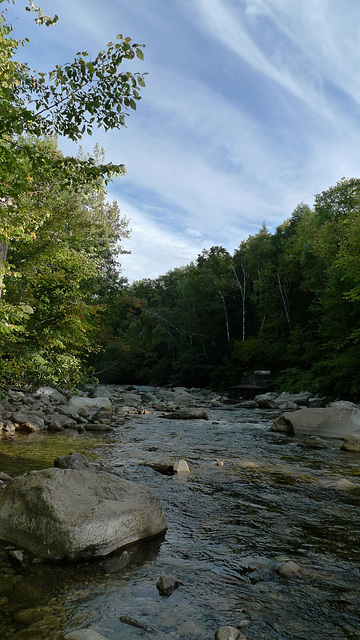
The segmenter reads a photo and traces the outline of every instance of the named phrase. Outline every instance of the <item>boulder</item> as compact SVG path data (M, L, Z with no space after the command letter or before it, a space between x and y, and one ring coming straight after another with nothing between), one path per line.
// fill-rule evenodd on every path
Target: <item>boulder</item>
M0 538L28 551L45 560L71 560L99 556L105 556L132 543L161 534L166 530L166 520L158 498L146 486L128 481L108 473L96 474L89 470L51 468L33 472L16 478L0 493Z
M47 386L40 386L42 387L38 388L35 395L40 396L47 396L56 402L66 403L66 399L64 395L55 389L51 387Z
M78 413L85 408L85 411L96 411L100 410L112 412L112 404L109 398L105 397L101 397L91 398L83 396L72 396L68 402L68 406L73 407Z
M347 435L360 434L360 409L355 406L342 408L335 407L317 408L302 408L293 412L286 412L274 420L271 430L276 431L287 431L299 435L316 435L320 437L342 439Z
M259 408L271 409L276 408L277 408L277 403L276 405L274 401L277 397L279 395L275 392L269 392L261 394L255 396L254 400L255 400Z
M314 396L312 393L307 391L302 391L304 392L294 393L283 392L275 398L276 405L281 405L287 402L293 402L297 404L295 405L302 406L307 406L309 399Z
M43 419L35 414L18 412L11 413L11 421L17 426L17 430L31 432L36 432L41 430L45 428L45 423Z

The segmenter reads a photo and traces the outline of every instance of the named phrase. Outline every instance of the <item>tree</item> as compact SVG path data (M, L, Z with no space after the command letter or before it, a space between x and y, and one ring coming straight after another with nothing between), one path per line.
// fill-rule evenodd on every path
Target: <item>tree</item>
M14 344L23 335L34 310L22 297L29 281L29 270L21 287L14 278L19 278L24 263L16 259L23 252L34 259L36 238L41 236L41 228L48 229L59 221L57 204L49 195L56 193L65 208L66 195L62 201L60 191L75 194L80 191L85 198L84 186L89 185L88 197L101 199L101 189L118 174L125 175L124 164L105 163L98 158L63 156L49 140L55 136L63 136L78 142L85 133L91 134L96 126L107 130L125 126L127 116L140 99L140 89L145 86L143 75L131 72L121 66L135 58L143 59L143 46L132 42L131 38L120 35L93 59L85 52L79 52L72 63L57 66L48 74L32 72L27 64L20 64L15 58L16 51L28 42L18 40L13 33L13 29L4 10L0 17L0 165L2 179L0 185L0 290L3 294L0 301L0 335ZM63 268L72 269L76 283L89 257L89 238L83 235L81 249L63 245ZM113 247L106 258L100 252L101 234L97 226L98 247L91 246L95 257L90 270L84 269L83 274L94 281L114 257ZM30 0L26 9L35 13L38 25L50 26L56 23L57 17L49 18ZM108 224L106 233L118 233ZM17 270L10 265L9 256L17 265ZM59 261L61 244L54 259ZM67 233L56 227L56 234ZM29 243L28 249L23 248L25 241ZM5 283L9 291L11 296L6 293ZM71 251L73 260L69 262Z

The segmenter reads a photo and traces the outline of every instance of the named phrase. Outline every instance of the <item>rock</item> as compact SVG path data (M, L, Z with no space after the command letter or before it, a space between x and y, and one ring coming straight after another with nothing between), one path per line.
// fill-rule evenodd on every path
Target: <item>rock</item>
M189 473L190 471L190 469L186 460L182 459L177 461L176 461L173 466L175 472L180 473L178 474L185 473Z
M86 431L97 432L107 432L112 431L113 427L112 426L108 424L92 423L83 424Z
M355 406L343 408L331 407L313 409L307 408L303 408L291 413L287 412L276 418L270 430L277 431L288 431L300 435L316 435L320 437L342 439L347 435L360 434L360 409Z
M358 405L355 404L349 401L342 400L338 400L333 402L329 404L329 408L338 409L359 409Z
M0 539L10 542L28 550L35 555L45 560L60 560L104 556L132 543L158 535L166 530L166 521L159 500L146 486L124 480L108 473L96 474L88 470L81 470L53 468L39 471L32 471L28 475L15 478L0 494Z
M297 410L300 408L299 407L295 402L291 401L287 401L278 405L275 404L275 407L282 411L288 411Z
M91 467L91 463L88 460L84 454L73 452L66 455L57 457L54 461L54 467L64 469L75 469L80 470L85 469Z
M250 409L254 409L258 408L258 405L256 401L254 400L246 400L239 402L236 406L240 408Z
M104 386L100 386L90 390L89 395L90 398L109 398L109 400L112 396L112 392L108 387Z
M266 408L270 409L277 408L277 406L274 401L276 397L277 399L278 394L275 392L268 392L266 393L257 395L254 399L256 402L259 408Z
M327 489L346 490L344 491L358 489L358 485L350 481L345 478L341 478L339 479L326 479L319 481L319 485L324 488Z
M90 628L84 628L65 634L64 640L107 640L106 638L98 633L94 630Z
M72 396L68 402L68 406L73 407L81 416L80 412L81 410L90 411L94 411L103 410L111 412L112 410L112 404L109 398L105 397L101 397L91 398L79 396Z
M240 632L237 628L229 626L225 626L221 628L216 632L215 636L215 640L246 640L246 636Z
M209 416L205 410L200 408L185 408L181 409L167 413L162 414L162 417L170 419L188 420L201 419L205 420L209 420Z
M276 405L281 405L287 402L293 402L297 404L295 405L302 406L307 406L309 399L314 396L312 393L307 391L296 393L292 393L284 392L275 398Z
M172 575L163 575L159 577L159 578L156 584L159 594L163 596L170 596L173 592L175 590L183 583Z
M35 414L26 413L18 412L13 412L10 418L14 425L18 425L16 428L18 431L37 432L45 428L45 423L43 419Z
M324 448L328 448L328 446L322 439L317 436L310 436L305 439L305 440L303 444L305 447L312 448L319 448L317 449Z
M12 561L18 565L25 566L24 557L22 551L18 550L10 550L9 552L9 556Z
M122 571L131 561L131 557L128 551L124 550L120 556L111 556L106 560L104 564L104 568L106 572L111 574L115 574Z
M76 428L77 424L76 420L66 415L55 412L49 416L48 421L48 428L51 430L59 430L69 428Z
M344 442L340 448L344 451L355 452L360 452L360 433L359 435L355 434L350 434L344 438Z
M315 398L310 398L308 401L308 405L306 405L310 408L324 408L327 404L329 402L329 398L325 397L313 397Z
M301 569L299 565L292 561L287 561L278 565L277 569L276 567L276 572L280 575L286 577L291 577L300 573L301 573Z
M66 402L66 399L64 395L55 389L51 387L47 386L42 386L37 389L37 390L35 395L42 396L47 396L53 400L54 401L64 403Z

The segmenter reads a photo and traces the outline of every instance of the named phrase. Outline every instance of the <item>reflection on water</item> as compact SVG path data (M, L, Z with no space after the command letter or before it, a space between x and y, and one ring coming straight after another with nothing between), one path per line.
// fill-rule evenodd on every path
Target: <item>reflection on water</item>
M57 455L76 450L102 462L106 468L126 479L143 482L161 498L169 528L164 538L131 547L124 556L77 564L13 566L3 548L3 567L0 576L0 598L3 602L0 624L0 637L31 640L62 638L62 633L89 625L110 640L131 639L148 633L120 622L119 616L129 616L156 630L156 638L207 640L214 637L215 630L224 625L239 626L249 639L306 640L360 638L359 597L359 516L360 490L346 491L324 487L324 481L344 477L360 485L358 455L342 453L334 443L323 449L304 448L296 439L270 432L271 416L269 412L219 409L212 411L212 421L169 421L156 415L140 416L122 426L118 432L95 437L68 433L40 438L32 446L30 437L1 442L1 469L14 474L18 458L21 471L49 466ZM143 465L174 461L185 457L192 471L186 475L164 476ZM17 611L40 606L49 608L42 627L20 627ZM155 586L160 574L174 574L183 584L169 597L160 596ZM288 559L300 565L300 574L287 578L278 574L277 566Z

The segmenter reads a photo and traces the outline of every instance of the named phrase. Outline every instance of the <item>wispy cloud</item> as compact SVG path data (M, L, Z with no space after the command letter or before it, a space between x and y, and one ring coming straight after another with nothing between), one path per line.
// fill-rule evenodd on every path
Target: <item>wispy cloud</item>
M220 243L231 251L250 233L256 233L263 222L272 228L281 223L302 200L312 205L313 196L345 176L358 175L358 142L360 131L360 3L356 0L343 0L338 3L327 0L175 0L166 3L162 0L103 0L101 11L93 0L63 0L59 13L61 20L51 33L47 30L43 48L40 39L35 41L33 66L41 67L43 62L68 60L76 49L96 51L119 31L147 44L144 63L136 62L133 69L148 71L147 85L137 111L129 118L127 129L109 134L96 133L96 138L83 140L84 150L90 150L96 140L104 147L108 160L125 163L128 174L111 187L111 194L118 199L123 214L132 219L131 256L123 256L123 264L130 279L156 275L194 259L201 249ZM44 9L51 12L53 0L44 0ZM75 152L72 145L61 142L64 151Z

